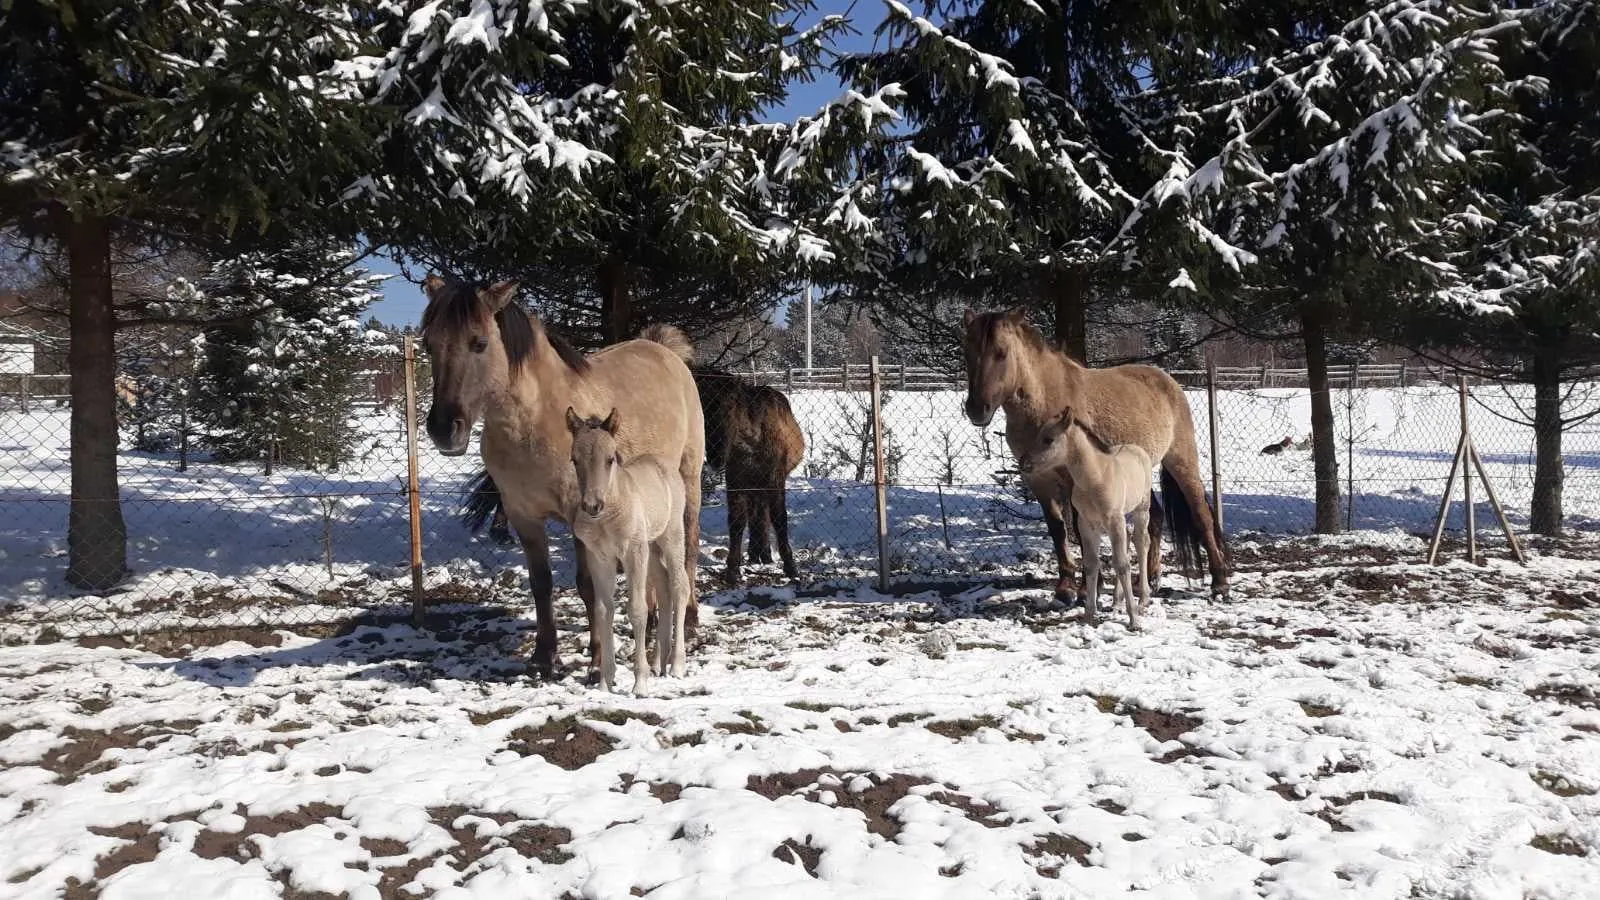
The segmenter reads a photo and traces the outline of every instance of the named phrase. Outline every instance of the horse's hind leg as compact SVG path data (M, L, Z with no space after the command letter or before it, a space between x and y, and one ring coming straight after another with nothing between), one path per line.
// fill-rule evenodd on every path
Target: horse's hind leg
M728 522L728 554L726 564L725 580L731 585L739 584L742 577L744 532L749 516L752 498L751 493L745 486L734 487L734 483L730 480L726 503Z
M1193 524L1205 548L1211 577L1212 596L1223 597L1228 594L1228 578L1226 557L1211 508L1207 502L1192 434L1186 440L1181 436L1162 462L1162 466L1175 480L1189 507ZM1180 540L1179 536L1174 535L1174 540Z
M676 678L685 675L686 640L685 633L685 622L688 589L680 569L670 572L662 593L667 605L660 611L663 621L661 632L666 634L670 615L671 629L670 640L658 649L658 657L664 674L669 673ZM674 556L682 552L681 545L685 537L675 529L669 529L661 540L665 556Z
M798 571L795 563L790 539L787 514L787 495L786 486L780 483L779 487L770 493L768 517L772 525L785 575L790 580L798 580Z
M700 517L702 498L702 479L704 459L702 447L701 455L686 453L679 467L684 486L684 544L683 563L687 584L685 623L685 630L681 638L687 642L692 639L698 627L697 580L700 545Z
M1161 551L1164 520L1164 511L1158 493L1152 489L1150 493L1150 503L1145 512L1148 523L1145 530L1146 539L1139 547L1138 551L1144 561L1141 576L1147 580L1150 591L1159 589L1162 568Z
M773 561L771 543L769 539L770 517L769 491L763 487L752 489L749 505L749 551L747 559L752 563L769 564Z
M1133 535L1135 547L1134 558L1140 563L1139 580L1139 591L1136 605L1130 589L1128 603L1130 627L1137 629L1143 626L1139 618L1148 610L1150 594L1150 584L1148 564L1150 540L1148 522L1155 519L1147 505L1142 505L1135 509L1133 517ZM1155 548L1159 551L1159 545Z
M1113 610L1114 616L1117 600L1121 601L1130 618L1130 628L1137 630L1140 626L1134 596L1132 590L1128 527L1125 516L1119 512L1114 518L1110 532L1115 583Z

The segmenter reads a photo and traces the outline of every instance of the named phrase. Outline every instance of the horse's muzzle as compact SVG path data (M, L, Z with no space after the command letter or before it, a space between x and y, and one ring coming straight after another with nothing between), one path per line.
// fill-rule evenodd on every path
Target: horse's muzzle
M981 428L986 427L993 421L995 409L981 403L977 404L969 401L966 405L966 413L969 420L973 425Z
M459 456L465 454L470 444L471 424L464 418L446 413L437 415L438 409L429 412L426 428L430 439L441 454L447 456Z
M605 508L605 502L601 500L590 502L580 502L580 508L583 514L591 518L598 518L603 512Z

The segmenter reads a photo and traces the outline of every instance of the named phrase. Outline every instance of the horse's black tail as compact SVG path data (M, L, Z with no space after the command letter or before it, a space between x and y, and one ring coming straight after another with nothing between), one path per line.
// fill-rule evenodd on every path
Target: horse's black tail
M1189 502L1175 478L1164 468L1160 471L1161 498L1165 513L1167 529L1172 541L1179 569L1188 577L1193 577L1198 569L1202 551L1202 537L1195 525L1193 511Z
M499 514L501 510L501 499L499 489L486 469L468 482L469 493L459 512L459 516L473 534L480 532L486 523L490 523L490 537L498 543L504 544L512 541L507 523Z

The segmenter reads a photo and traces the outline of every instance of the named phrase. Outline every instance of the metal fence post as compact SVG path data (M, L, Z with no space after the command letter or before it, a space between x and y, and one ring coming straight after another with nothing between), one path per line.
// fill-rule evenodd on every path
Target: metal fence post
M874 475L876 499L877 533L879 563L878 568L878 591L888 592L889 552L887 518L886 467L881 406L881 382L879 358L874 354L870 364L870 383L874 454Z
M407 487L410 535L410 557L412 620L414 627L421 629L424 620L423 567L418 459L418 443L416 403L414 336L407 333L404 346L405 382L405 424L407 448Z
M1476 563L1477 557L1475 514L1473 499L1471 465L1463 464L1462 468L1469 561ZM1465 375L1458 375L1458 385L1460 409L1460 425L1465 455L1470 458L1472 444L1468 424L1468 396Z
M1359 362L1355 362L1350 365L1349 380L1346 390L1347 399L1346 482L1346 530L1353 530L1355 510L1354 475L1354 448L1356 437L1354 422L1355 391L1359 380Z
M1222 480L1222 464L1219 449L1218 424L1219 418L1216 389L1216 367L1214 362L1208 362L1207 383L1210 458L1212 479L1213 511L1218 532L1222 531L1224 527Z
M27 373L21 374L20 393L20 411L24 414L28 414L30 410L30 401L31 375Z

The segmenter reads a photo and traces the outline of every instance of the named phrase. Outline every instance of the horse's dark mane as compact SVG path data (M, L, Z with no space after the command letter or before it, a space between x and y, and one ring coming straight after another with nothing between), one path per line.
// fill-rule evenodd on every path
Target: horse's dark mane
M1007 319L1007 311L992 311L980 315L978 332L982 343L980 349L985 350L992 344L1001 326ZM1024 342L1035 351L1054 351L1062 353L1072 360L1071 356L1052 344L1028 321L1012 323Z
M500 332L502 344L512 368L517 368L533 357L537 345L536 336L541 332L568 369L581 373L588 370L589 364L584 355L564 338L546 328L513 300L494 315ZM471 328L480 310L476 287L463 281L449 278L444 286L433 294L423 314L421 325L425 332L431 327L441 327L448 331Z

